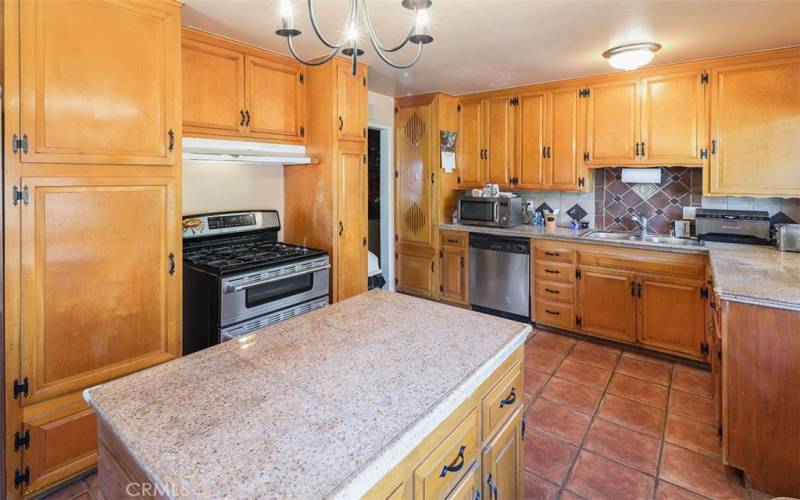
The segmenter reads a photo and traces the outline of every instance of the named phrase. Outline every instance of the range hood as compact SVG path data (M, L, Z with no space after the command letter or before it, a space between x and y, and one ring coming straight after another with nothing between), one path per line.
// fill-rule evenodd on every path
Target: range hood
M319 162L308 156L305 146L296 145L230 140L183 137L182 142L183 153L182 157L184 161L202 161L231 162L270 165L291 165L314 164Z

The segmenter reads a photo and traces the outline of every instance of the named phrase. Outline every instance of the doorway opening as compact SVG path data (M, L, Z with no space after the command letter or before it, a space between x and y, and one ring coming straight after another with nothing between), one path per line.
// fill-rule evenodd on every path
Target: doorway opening
M368 198L367 202L368 212L368 264L369 288L385 288L393 291L394 260L390 257L394 251L394 244L392 237L392 173L391 128L374 125L370 125L368 131Z

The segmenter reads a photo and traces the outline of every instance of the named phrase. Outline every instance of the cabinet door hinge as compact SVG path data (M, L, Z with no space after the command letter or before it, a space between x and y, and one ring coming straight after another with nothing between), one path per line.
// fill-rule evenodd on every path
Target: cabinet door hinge
M398 259L399 257L399 255L396 251L394 255L395 259Z
M589 88L579 89L579 97L581 97L585 98L590 97L591 92Z
M457 112L461 112L461 108L462 108L461 104L458 104L457 107Z
M399 241L399 238L397 234L394 235L394 240L395 242Z
M575 275L576 279L581 279L582 275L582 273L580 269L576 269L575 271Z
M435 265L434 261L431 261L431 267L430 265L431 271L431 272L435 272Z
M305 133L304 127L301 126L299 130L300 137L304 137Z
M362 246L366 247L367 245L367 237L363 237L362 240Z
M14 451L17 452L22 448L29 449L30 443L30 431L26 429L24 433L16 432L14 438Z
M365 139L367 136L367 129L365 128L362 129L362 134Z
M399 111L398 107L395 107L394 109L394 113L397 114Z
M702 355L707 355L709 351L709 348L708 343L704 342L701 342L700 350Z
M365 153L362 158L362 163L365 164L367 163L367 156Z
M398 178L399 176L399 171L397 170L395 170L395 178Z
M399 281L398 283L398 278L395 278L394 281L395 285L398 285Z
M709 74L706 72L705 72L701 74L701 83L704 84L708 84L709 82Z
M585 177L580 177L578 180L578 186L585 186Z
M367 80L365 76L363 77L362 78L362 83L363 87L367 87Z
M440 285L439 288L440 293L443 293L444 291L444 289L443 285Z
M12 139L12 152L15 153L21 149L23 153L28 154L28 136L24 133L20 139L16 134L13 134Z
M457 184L461 184L462 183L462 179L459 175L457 178Z
M175 134L174 132L171 128L168 132L168 149L171 153L174 149L175 143Z
M301 71L301 73L299 73L299 82L300 84L304 84L304 75Z
M443 251L440 250L439 253L439 257L442 258L444 257Z
M576 316L575 320L576 322L576 326L582 326L582 320L581 316Z
M27 486L30 484L30 467L26 466L23 472L18 469L15 470L14 477L14 485L15 489L19 489L23 484Z
M20 395L27 397L29 388L29 381L27 377L24 377L22 383L17 379L14 380L13 385L13 395L14 399L18 399Z
M431 174L430 178L431 184L434 184L435 180L435 176L434 172L431 172Z
M722 425L720 422L717 426L717 434L719 438L722 438L723 432Z
M703 149L700 150L700 159L707 159L708 157L708 149L703 148Z
M23 186L21 192L15 184L12 188L12 201L15 207L21 200L27 206L29 202L29 192L27 186Z
M590 159L590 157L589 152L584 152L583 156L583 160L585 161L589 161Z
M700 290L700 294L701 298L707 299L709 296L709 292L708 288L704 287L703 286Z
M523 417L521 421L521 438L524 440L526 428L526 421L524 417Z

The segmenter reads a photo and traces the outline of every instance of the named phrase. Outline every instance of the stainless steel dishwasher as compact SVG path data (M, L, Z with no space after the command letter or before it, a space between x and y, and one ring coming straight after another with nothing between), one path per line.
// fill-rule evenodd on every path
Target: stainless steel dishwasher
M527 320L530 316L529 312L530 292L530 239L507 237L476 233L470 233L470 257L469 294L471 306L477 310L485 309L489 312L498 312L502 315L513 315Z

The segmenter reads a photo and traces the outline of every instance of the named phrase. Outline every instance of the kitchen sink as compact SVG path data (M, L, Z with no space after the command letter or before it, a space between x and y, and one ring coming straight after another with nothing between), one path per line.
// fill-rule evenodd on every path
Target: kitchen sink
M696 240L654 235L647 235L639 233L594 230L583 234L582 237L597 239L601 239L619 241L645 242L652 243L669 245L686 246L701 246L702 242Z

